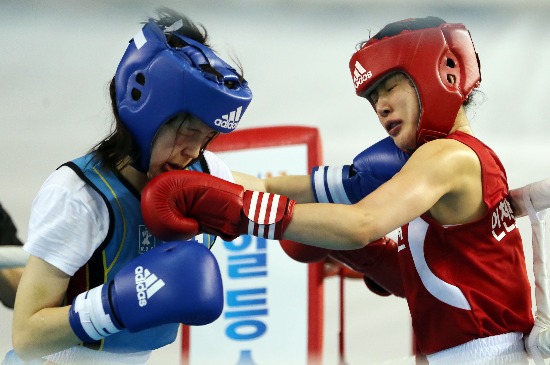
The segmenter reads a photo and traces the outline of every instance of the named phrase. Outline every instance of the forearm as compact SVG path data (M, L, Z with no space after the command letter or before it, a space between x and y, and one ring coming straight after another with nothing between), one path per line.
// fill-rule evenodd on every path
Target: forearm
M309 175L286 175L282 176L274 177L264 179L266 191L273 194L277 194L287 196L292 199L301 204L304 203L311 203L315 202L313 191L311 185L311 179Z
M510 195L512 199L512 206L516 217L521 217L528 214L529 204L537 212L550 208L550 178L538 182L532 183L520 188L511 190Z
M252 175L242 173L233 171L232 174L236 183L242 186L247 190L260 191L287 196L299 203L311 203L315 202L313 191L311 185L311 179L309 175L286 175L261 179Z
M346 250L362 248L370 242L382 236L383 233L378 236L374 225L375 219L355 205L332 204L324 203L316 204L297 204L294 208L294 214L284 234L284 238L310 245L325 248L339 250Z
M14 319L12 337L14 349L21 358L28 361L29 360L39 358L77 345L81 342L72 330L68 320L69 305L64 307L45 308L37 312L26 320L22 319L16 312L14 315Z
M12 338L14 348L20 357L27 360L44 356L76 345L81 342L71 328L68 314L69 306L62 306L70 276L43 260L31 255L20 281L14 307Z

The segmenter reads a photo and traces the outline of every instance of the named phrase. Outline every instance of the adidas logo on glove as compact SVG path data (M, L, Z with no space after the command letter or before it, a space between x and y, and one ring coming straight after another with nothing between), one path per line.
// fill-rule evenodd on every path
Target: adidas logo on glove
M215 120L214 124L223 128L232 130L238 127L238 122L239 122L241 117L242 107L242 106L236 109L228 114L222 115L222 117Z
M147 305L147 300L151 298L156 292L162 288L165 284L163 280L158 278L156 275L151 273L148 269L144 269L141 265L135 268L135 278L137 297L139 302L139 306L143 307Z

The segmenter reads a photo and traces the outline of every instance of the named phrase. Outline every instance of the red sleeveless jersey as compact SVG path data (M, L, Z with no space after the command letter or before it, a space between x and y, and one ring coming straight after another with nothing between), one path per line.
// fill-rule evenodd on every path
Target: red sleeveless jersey
M481 164L483 199L489 210L480 220L466 224L444 227L425 214L401 228L399 235L399 259L405 292L412 318L413 329L419 350L424 354L429 354L459 345L475 339L512 332L528 333L533 325L530 283L527 276L522 240L514 218L508 196L508 187L505 169L494 152L474 137L461 132L455 132L447 137L461 142L475 151Z

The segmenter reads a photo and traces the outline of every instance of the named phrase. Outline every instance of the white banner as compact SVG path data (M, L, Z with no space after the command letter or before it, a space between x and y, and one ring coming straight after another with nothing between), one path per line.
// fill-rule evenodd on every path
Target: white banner
M309 266L292 260L283 251L278 241L267 240L251 236L242 236L228 243L218 238L212 249L219 263L223 279L225 299L224 311L218 320L207 326L189 328L189 353L183 348L183 363L193 365L215 364L238 365L250 364L267 365L289 364L294 365L306 365L311 359L308 354L308 303L310 293L309 278ZM310 168L308 164L308 144L289 145L243 149L216 153L234 170L262 177L289 174L307 174ZM318 314L314 318L322 318L322 314Z

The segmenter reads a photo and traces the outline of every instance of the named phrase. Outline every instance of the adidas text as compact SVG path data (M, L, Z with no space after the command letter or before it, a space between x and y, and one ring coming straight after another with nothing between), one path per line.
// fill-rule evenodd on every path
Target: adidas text
M367 72L358 61L355 63L354 78L354 82L355 88L357 88L367 80L372 77L372 72L370 71Z
M162 279L158 279L156 275L151 273L148 269L144 269L141 265L135 268L135 280L137 296L138 302L140 307L147 305L147 300L149 299L159 290L165 285L164 281Z
M216 119L214 122L215 125L223 128L232 130L236 128L237 128L239 120L240 120L241 116L242 107L238 107L237 109L233 111L228 114L224 115L220 118Z

